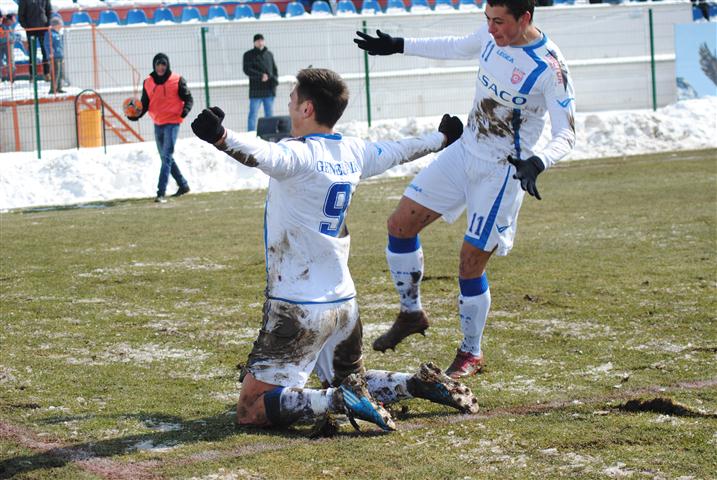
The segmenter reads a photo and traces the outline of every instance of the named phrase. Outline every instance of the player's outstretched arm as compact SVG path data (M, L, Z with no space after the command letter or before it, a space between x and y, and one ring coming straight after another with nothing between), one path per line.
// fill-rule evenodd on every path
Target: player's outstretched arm
M442 119L437 131L417 137L410 137L395 141L383 141L367 143L366 153L362 178L367 178L381 173L397 165L413 161L432 153L437 152L451 144L461 137L463 130L463 125L458 117L445 114Z
M541 201L541 197L538 191L536 183L537 177L545 168L543 161L538 156L532 156L525 160L514 159L512 156L508 156L507 160L516 168L516 172L513 176L514 179L520 180L522 189Z
M401 37L393 37L378 30L377 31L377 37L373 37L360 31L355 32L360 37L353 40L359 48L367 51L371 55L389 55L404 52L404 39Z
M218 149L244 165L248 167L256 167L273 177L283 177L292 175L302 166L302 162L296 157L291 149L277 143L269 142L259 138L255 138L239 135L223 126L224 112L218 107L212 107L202 111L196 119L192 122L191 127L196 136L205 141L212 144Z

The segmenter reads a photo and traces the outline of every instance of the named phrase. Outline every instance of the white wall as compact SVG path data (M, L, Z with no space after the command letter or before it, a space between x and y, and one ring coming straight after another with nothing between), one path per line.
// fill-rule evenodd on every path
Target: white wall
M226 125L232 129L244 130L248 108L248 82L242 71L242 54L251 47L253 34L261 31L275 56L282 79L277 94L274 115L285 114L293 73L308 66L332 68L347 79L353 97L342 121L367 120L363 53L353 43L354 33L365 22L368 31L382 30L397 36L433 36L468 34L483 23L483 13L450 13L406 14L363 17L299 18L262 21L238 21L181 25L106 27L93 32L90 28L68 29L66 33L66 66L68 78L73 85L92 88L97 77L98 90L106 101L117 108L133 91L133 86L151 71L151 59L159 51L168 54L174 71L184 76L190 84L195 100L195 109L191 117L204 107L204 80L201 47L201 27L207 27L206 41L209 72L211 103L222 107L227 113ZM648 10L653 11L658 106L666 105L676 100L674 65L674 24L692 22L691 4L686 2L612 4L537 8L535 24L559 45L568 62L577 92L577 110L582 111L652 108L652 94ZM442 61L396 55L389 57L369 57L372 120L413 116L439 115L445 112L467 115L474 92L477 61ZM69 103L42 107L43 148L66 148L75 146L73 110ZM34 138L32 105L19 108L22 128L22 150L34 150ZM0 131L0 149L15 150L10 131L4 126ZM145 139L153 139L152 121L142 119L139 128ZM3 126L13 121L8 109L0 109ZM180 131L180 137L192 134L186 123ZM108 133L108 144L118 143L117 138Z

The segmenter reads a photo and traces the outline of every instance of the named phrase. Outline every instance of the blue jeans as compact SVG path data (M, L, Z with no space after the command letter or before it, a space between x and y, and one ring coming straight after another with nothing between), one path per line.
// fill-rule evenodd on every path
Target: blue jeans
M181 173L173 158L174 147L176 142L180 124L167 124L165 125L155 125L155 139L162 163L159 176L157 196L165 196L170 172L179 187L187 187L188 183Z
M13 49L14 47L13 42L6 43L0 44L0 67L5 59L7 66L7 71L8 73L7 80L15 80L15 66L13 54Z
M264 97L262 98L250 98L250 106L249 110L247 131L255 131L256 129L258 114L260 106L263 104L265 117L269 117L273 116L273 105L275 97Z

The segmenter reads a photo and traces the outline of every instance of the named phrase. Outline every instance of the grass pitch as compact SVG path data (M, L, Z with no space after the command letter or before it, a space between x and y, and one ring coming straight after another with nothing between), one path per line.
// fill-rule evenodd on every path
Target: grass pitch
M560 164L539 179L543 202L527 198L521 211L516 246L510 256L492 259L489 270L493 303L483 342L489 371L466 382L479 396L482 412L469 417L416 399L394 407L399 432L384 435L366 423L361 434L344 425L336 437L310 441L307 426L285 431L236 429L231 421L238 392L238 363L244 362L260 324L264 282L263 235L263 190L190 195L164 205L132 200L53 210L37 209L1 214L0 314L0 478L77 479L195 478L200 479L275 478L610 478L716 478L717 455L717 151L706 151ZM439 221L421 234L427 264L422 299L433 323L425 338L413 336L387 355L371 351L370 344L392 321L398 305L384 260L385 222L408 181L404 178L363 184L355 197L347 219L352 238L351 268L357 285L364 328L367 367L412 372L425 360L447 367L461 338L457 316L457 268L464 221L449 225Z

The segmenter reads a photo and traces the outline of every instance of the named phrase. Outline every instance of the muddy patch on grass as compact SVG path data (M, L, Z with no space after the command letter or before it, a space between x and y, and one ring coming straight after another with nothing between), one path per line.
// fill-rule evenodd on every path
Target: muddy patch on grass
M712 414L702 411L693 409L670 398L666 397L658 397L650 399L633 399L616 406L618 410L629 412L644 412L657 413L662 415L690 417L717 418L717 414Z

